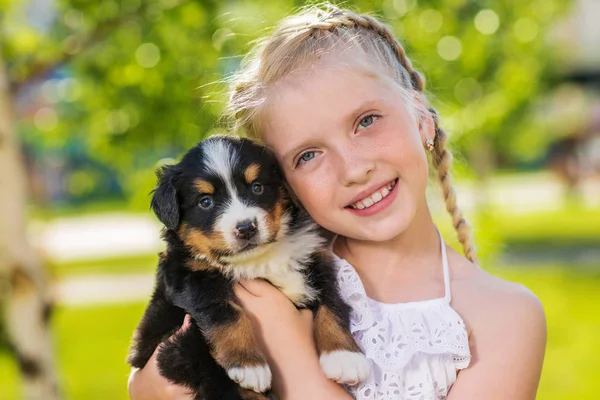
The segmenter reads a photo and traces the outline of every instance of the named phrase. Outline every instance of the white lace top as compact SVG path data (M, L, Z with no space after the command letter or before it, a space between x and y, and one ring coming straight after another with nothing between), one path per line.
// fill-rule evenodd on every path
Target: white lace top
M451 386L455 382L458 370L466 368L469 364L471 358L466 327L462 319L450 305L451 298L447 256L444 242L440 234L445 287L445 297L436 299L394 304L382 303L369 298L355 269L345 260L335 256L338 267L338 280L342 297L352 307L351 322L351 332L371 363L372 371L367 381L347 389L359 400L434 400L445 399Z

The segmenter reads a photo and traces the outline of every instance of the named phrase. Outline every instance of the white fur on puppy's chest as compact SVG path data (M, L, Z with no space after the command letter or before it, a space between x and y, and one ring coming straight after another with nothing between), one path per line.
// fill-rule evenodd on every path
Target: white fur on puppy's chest
M247 254L222 259L229 263L224 268L224 273L235 281L259 278L266 279L279 289L297 305L302 305L316 298L317 293L307 284L304 270L314 251L322 245L324 239L313 231L308 229L290 237L285 237Z

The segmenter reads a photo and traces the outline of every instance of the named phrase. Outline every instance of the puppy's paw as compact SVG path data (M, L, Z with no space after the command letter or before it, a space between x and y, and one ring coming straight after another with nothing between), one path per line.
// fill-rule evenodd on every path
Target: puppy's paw
M321 354L320 359L321 366L326 376L330 379L338 383L353 385L365 380L369 375L371 371L370 363L362 353L342 350Z
M263 392L270 388L272 377L271 371L268 365L256 365L258 366L235 367L229 368L227 371L229 377L243 388L250 389L256 392Z

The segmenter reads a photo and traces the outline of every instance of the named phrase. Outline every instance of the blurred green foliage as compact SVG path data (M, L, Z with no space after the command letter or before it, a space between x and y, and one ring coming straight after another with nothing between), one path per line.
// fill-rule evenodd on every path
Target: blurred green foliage
M37 88L28 84L41 83L41 103L23 106L18 126L23 141L45 151L76 145L82 148L89 157L114 171L127 197L140 207L148 205L147 194L155 184L153 170L156 164L177 156L185 149L208 134L219 131L216 121L224 103L225 91L222 78L235 70L249 43L305 2L286 0L266 3L254 0L224 1L134 0L91 2L79 0L58 0L51 3L46 24L30 23L34 3L3 0L0 4L0 60L5 59L16 95ZM347 4L361 11L374 13L392 26L419 70L426 76L431 100L441 112L444 126L449 130L456 145L469 156L487 149L487 156L511 164L540 158L553 136L535 122L531 109L539 95L549 88L559 52L548 46L547 31L571 3L560 0L495 1L439 0L360 0ZM89 192L97 176L91 171L80 171L67 184L74 197Z
M570 399L591 400L597 398L596 379L599 350L592 345L600 328L600 321L589 319L600 306L600 293L597 289L600 282L600 276L597 271L579 270L573 265L548 265L537 268L499 268L492 270L496 275L524 284L538 296L545 307L549 332L547 351L538 396L538 400L557 400ZM125 360L128 346L134 328L141 317L145 304L135 304L82 308L58 308L54 319L58 357L58 369L67 398L77 400L127 399L126 388L128 369ZM16 400L18 376L13 362L5 354L0 354L0 386L3 400Z

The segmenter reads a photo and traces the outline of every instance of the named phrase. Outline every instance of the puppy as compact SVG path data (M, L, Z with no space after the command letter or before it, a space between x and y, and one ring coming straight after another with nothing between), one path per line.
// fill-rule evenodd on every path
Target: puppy
M165 227L162 233L168 249L160 255L154 292L135 334L128 361L133 367L142 368L160 344L157 362L161 374L172 381L190 388L196 399L268 399L267 392L271 384L271 371L260 348L251 322L234 295L233 284L242 279L263 278L278 288L298 307L313 310L316 343L322 368L329 378L343 384L354 384L366 378L370 371L369 365L349 331L349 306L339 298L334 266L318 227L301 208L295 206L286 190L274 156L266 148L251 141L230 136L213 136L201 142L187 152L178 164L162 168L150 207ZM186 312L192 316L193 326L167 340L181 326Z

